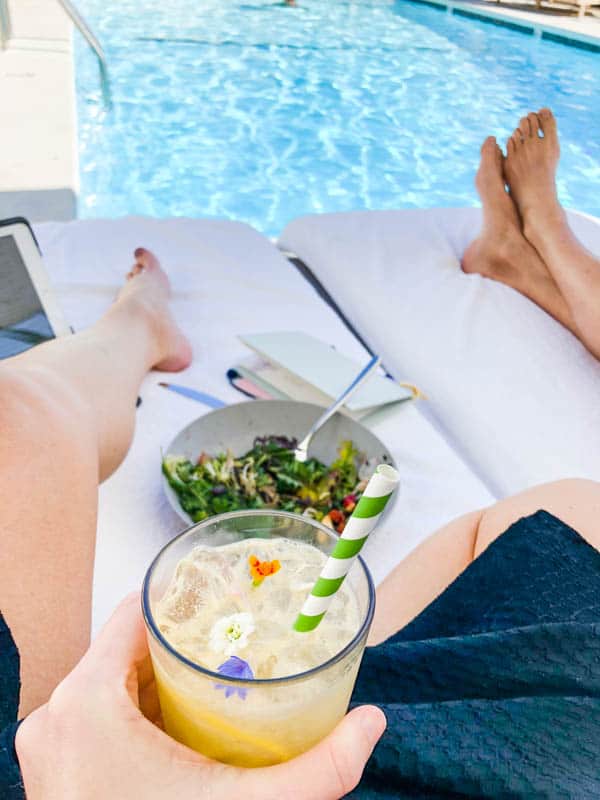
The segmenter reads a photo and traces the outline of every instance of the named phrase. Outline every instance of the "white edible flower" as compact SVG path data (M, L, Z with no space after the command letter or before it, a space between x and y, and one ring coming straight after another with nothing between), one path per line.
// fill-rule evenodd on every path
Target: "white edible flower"
M211 650L216 653L222 653L225 655L230 656L246 647L248 638L255 630L254 622L252 614L245 612L240 612L218 620L212 627L209 638L209 645Z

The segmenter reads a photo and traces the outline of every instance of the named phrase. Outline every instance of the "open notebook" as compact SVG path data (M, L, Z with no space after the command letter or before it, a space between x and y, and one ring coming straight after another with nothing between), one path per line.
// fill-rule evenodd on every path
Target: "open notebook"
M325 342L309 334L299 331L279 331L240 336L240 340L253 351L254 355L240 361L235 367L238 372L273 397L283 399L287 398L327 406L348 386L365 365L351 358ZM355 419L361 419L384 407L400 404L414 397L414 391L396 382L382 373L374 375L349 398L342 411Z

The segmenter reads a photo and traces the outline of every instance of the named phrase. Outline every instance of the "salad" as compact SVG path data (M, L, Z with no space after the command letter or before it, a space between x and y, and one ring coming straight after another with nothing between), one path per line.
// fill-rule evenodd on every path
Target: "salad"
M236 459L230 451L213 456L201 452L196 464L182 456L169 455L163 459L162 470L169 484L176 493L182 508L196 521L201 521L212 515L243 509L276 509L307 515L326 524L341 534L361 495L373 470L355 447L352 441L343 441L339 449L337 458L329 467L313 457L302 463L295 459L294 452L297 442L282 436L256 437L251 451Z

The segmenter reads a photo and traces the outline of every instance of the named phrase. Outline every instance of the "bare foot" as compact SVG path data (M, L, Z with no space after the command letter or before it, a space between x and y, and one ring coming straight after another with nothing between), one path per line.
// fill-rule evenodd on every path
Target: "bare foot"
M527 252L527 244L524 240L520 230L520 223L517 211L505 187L502 165L503 158L502 153L494 137L487 137L481 148L481 160L475 179L475 184L483 206L483 226L481 236L470 244L463 257L462 270L468 273L479 273L487 277L513 285L520 280L520 262L523 251Z
M127 281L119 293L116 305L129 304L142 312L149 321L156 345L156 359L153 365L156 370L174 372L186 368L192 360L192 349L188 340L179 329L170 311L169 302L171 292L169 280L156 257L149 251L143 248L137 248L134 253L136 261L127 275Z
M600 318L597 311L600 306L600 261L579 242L570 228L567 217L558 200L555 181L556 170L560 152L555 118L549 109L541 109L537 114L531 113L520 121L519 127L508 140L505 174L523 222L524 235L537 251L555 282L569 310L570 323L565 323L595 356L600 359Z
M512 199L506 191L502 153L494 137L487 137L481 149L481 159L475 182L483 206L483 226L481 235L467 248L462 261L462 270L467 273L478 273L484 276L504 283L526 295L564 324L569 322L569 312L555 282L538 254L522 233L519 215Z
M535 245L540 228L546 228L557 223L564 224L565 216L558 200L555 179L560 152L556 121L550 109L544 108L536 113L532 112L522 118L517 128L507 142L507 156L505 162L505 175L522 220L525 237Z

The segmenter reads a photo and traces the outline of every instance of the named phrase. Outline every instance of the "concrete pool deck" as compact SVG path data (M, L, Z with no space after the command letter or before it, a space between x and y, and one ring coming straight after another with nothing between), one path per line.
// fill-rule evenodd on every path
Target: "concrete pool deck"
M22 215L33 221L73 219L76 215L79 174L77 147L77 126L71 22L60 6L50 0L8 0L7 4L11 26L9 35L0 51L0 145L2 156L0 163L0 218Z
M77 217L77 197L79 189L79 169L72 23L58 3L51 0L0 0L0 12L3 4L8 7L12 29L3 47L0 39L0 144L2 154L0 165L0 217L23 215L34 221L71 219ZM580 17L557 4L537 10L533 0L497 4L495 0L411 0L426 3L459 16L472 17L518 29L524 33L600 51L600 17Z
M562 5L558 2L550 6L546 3L541 9L537 9L534 0L522 0L515 2L497 2L497 0L411 0L411 1L441 8L459 16L470 17L498 24L543 38L573 46L600 52L600 17L591 16L579 17L573 6Z

